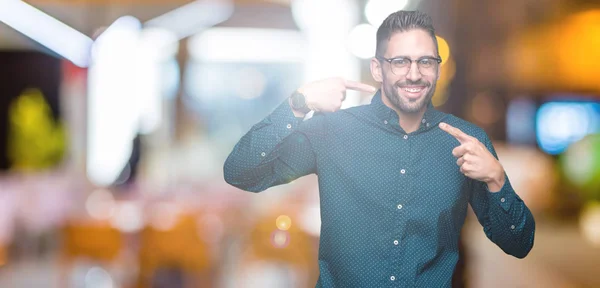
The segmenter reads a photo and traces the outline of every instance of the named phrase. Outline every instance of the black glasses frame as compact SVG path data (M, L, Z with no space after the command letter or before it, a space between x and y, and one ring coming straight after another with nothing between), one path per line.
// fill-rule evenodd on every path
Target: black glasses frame
M410 64L406 66L408 67L412 67L412 62L417 62L417 66L420 73L423 74L420 69L422 68L418 65L418 61L425 60L431 60L435 61L439 64L441 64L443 58L439 57L427 56L421 57L417 59L413 59L406 57L400 57L388 58L377 56L375 58L381 61L385 61L392 65L392 62L399 59L408 60ZM394 72L393 65L391 71L395 74ZM409 73L410 69L406 72Z

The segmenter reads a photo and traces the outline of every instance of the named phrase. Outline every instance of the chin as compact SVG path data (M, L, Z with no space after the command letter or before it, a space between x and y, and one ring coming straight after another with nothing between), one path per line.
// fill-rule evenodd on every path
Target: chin
M426 105L426 101L425 101L427 97L425 96L419 97L421 98L413 99L407 98L403 96L400 96L399 102L395 104L401 111L409 113L413 113L421 111Z
M407 106L409 105L404 105L400 107L400 110L406 113L416 113L422 111L424 107L424 105L421 105L417 106L413 105Z
M402 89L398 87L394 90L389 90L393 96L388 98L392 105L394 105L396 109L405 113L416 113L421 111L425 108L432 97L431 86L426 88L422 95L417 98L412 98L407 96ZM393 97L395 99L389 99Z

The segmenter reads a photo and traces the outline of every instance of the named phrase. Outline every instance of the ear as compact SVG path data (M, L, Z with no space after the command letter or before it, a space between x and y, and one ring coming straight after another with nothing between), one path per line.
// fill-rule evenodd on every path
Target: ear
M371 60L370 67L371 73L373 78L376 82L381 83L383 82L382 67L380 62L374 56Z

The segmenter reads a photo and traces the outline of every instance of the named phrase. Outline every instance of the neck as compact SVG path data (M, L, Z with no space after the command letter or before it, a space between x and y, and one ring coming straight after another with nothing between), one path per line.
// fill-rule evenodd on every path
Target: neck
M385 105L392 109L397 113L399 120L399 124L407 134L415 131L420 127L423 116L427 108L427 105L420 110L416 112L405 112L398 109L393 105L385 95L382 95L382 100Z

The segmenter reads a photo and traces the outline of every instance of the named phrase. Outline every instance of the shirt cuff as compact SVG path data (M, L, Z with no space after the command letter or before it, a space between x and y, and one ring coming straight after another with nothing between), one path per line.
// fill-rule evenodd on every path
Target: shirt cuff
M287 97L271 114L269 117L272 125L275 125L275 133L277 141L280 141L291 134L299 125L303 120L303 118L295 116L290 106Z
M505 179L504 184L501 189L497 192L491 192L485 183L484 185L488 195L489 203L492 205L499 205L504 211L508 211L512 205L514 201L522 201L520 197L516 194L507 176L505 174Z

